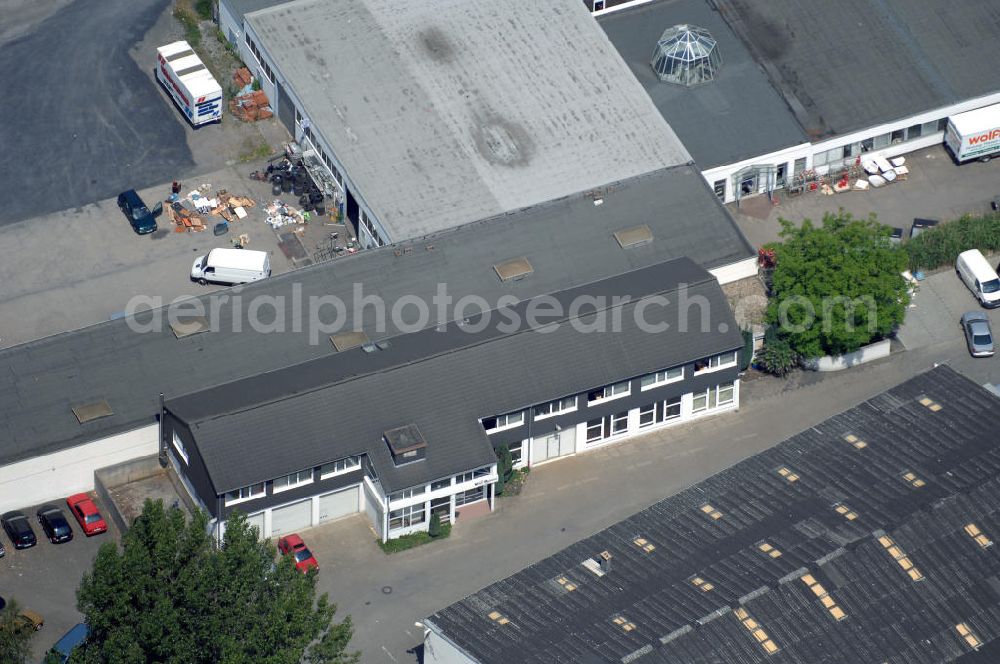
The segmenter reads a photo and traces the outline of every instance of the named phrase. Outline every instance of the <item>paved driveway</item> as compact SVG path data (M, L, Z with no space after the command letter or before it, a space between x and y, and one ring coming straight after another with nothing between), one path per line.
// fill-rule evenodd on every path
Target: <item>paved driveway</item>
M18 551L14 550L5 532L2 536L8 554L0 560L0 593L6 599L15 598L22 607L32 609L42 614L45 619L45 627L34 636L33 649L38 659L70 628L82 619L76 608L76 591L84 571L89 571L102 543L117 540L119 536L113 522L108 520L109 532L87 538L72 518L64 502L51 501L63 510L74 532L74 539L66 543L55 545L46 540L35 518L36 506L20 508L31 521L39 542L35 547ZM105 511L102 504L92 495L100 510Z
M959 322L962 314L968 311L981 311L989 313L993 330L1000 330L1000 310L989 311L981 307L978 302L952 269L948 269L927 277L916 289L904 323L898 332L898 339L909 350L948 340L964 340L963 333Z

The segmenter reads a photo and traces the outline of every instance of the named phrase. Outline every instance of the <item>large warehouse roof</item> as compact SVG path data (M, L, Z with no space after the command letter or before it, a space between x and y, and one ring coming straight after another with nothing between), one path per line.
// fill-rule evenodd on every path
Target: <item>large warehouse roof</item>
M579 0L528 2L499 0L299 0L245 16L304 108L313 128L328 140L360 195L395 242L539 203L690 160L690 156Z
M365 296L377 296L390 306L411 294L429 300L443 283L455 300L475 294L494 304L503 294L525 299L578 286L685 256L710 269L751 257L754 253L694 167L685 164L607 187L598 192L603 204L595 206L593 196L573 196L415 241L367 251L251 284L241 289L244 304L255 295L282 297L289 303L299 287L303 303L310 297L332 295L351 304L355 284L361 284ZM323 335L319 345L310 345L306 324L295 330L292 305L285 307L285 333L258 333L250 328L246 306L239 313L239 333L224 303L218 330L178 339L166 325L161 332L134 333L122 319L0 350L0 465L77 445L154 422L159 391L169 398L328 355L334 350ZM359 320L348 306L344 329L362 328L373 339L399 334L390 321L385 330L377 331L375 308L365 307ZM521 281L501 282L492 266L523 255L535 270ZM623 249L612 236L617 230L647 225L653 238L642 245ZM113 414L81 425L71 408L107 399ZM214 296L201 297L209 311Z
M697 664L782 662L792 664L995 662L1000 654L1000 554L993 544L1000 535L1000 450L994 424L1000 416L1000 399L944 365L910 380L552 556L437 613L428 622L482 664L578 664L582 662L622 662L634 664ZM601 552L610 553L610 569L601 568Z

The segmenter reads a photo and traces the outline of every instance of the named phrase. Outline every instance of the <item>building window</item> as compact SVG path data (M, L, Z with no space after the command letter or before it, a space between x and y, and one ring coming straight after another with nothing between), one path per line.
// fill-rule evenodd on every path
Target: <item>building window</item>
M905 130L902 129L891 132L891 144L897 144L903 142L905 139Z
M468 472L461 474L455 476L455 482L458 484L471 481L477 478L486 476L490 474L490 467L487 466Z
M948 125L948 118L943 118L937 121L937 131L942 131L942 132L946 130Z
M250 486L241 488L237 490L225 493L225 505L228 506L265 495L265 484L262 482Z
M626 396L630 393L630 381L625 381L594 390L588 393L588 402L594 402L602 400Z
M424 504L418 504L391 511L389 514L389 526L390 530L405 528L420 524L424 522L425 518Z
M794 173L797 174L803 173L806 169L807 160L804 156L803 158L799 158L794 161Z
M431 491L435 491L452 486L452 479L450 476L449 478L437 481L431 484Z
M890 134L882 134L874 137L874 149L881 149L886 147L890 144L891 140Z
M508 448L510 452L513 466L523 462L523 440L509 445Z
M662 402L664 408L663 421L679 418L681 414L681 397L677 397L674 399Z
M922 135L922 126L918 124L912 126L907 129L907 140L912 140L918 138Z
M173 434L173 444L175 448L180 455L184 459L185 464L190 465L189 458L188 454L181 439L175 431Z
M681 417L681 397L676 397L669 400L656 402L652 404L642 407L640 410L639 427L644 427Z
M921 127L921 135L929 135L934 133L939 130L937 130L937 121L925 122Z
M734 400L734 383L730 382L710 388L704 392L694 394L693 402L693 412L696 413L731 404Z
M641 379L641 389L644 390L653 388L665 384L682 380L684 376L684 371L683 367L678 367L645 375Z
M398 501L421 495L425 492L425 486L414 487L400 491L394 492L389 495L389 499L392 501Z
M649 426L655 423L656 408L656 404L650 404L641 408L640 407L639 418L639 424L640 428Z
M482 422L484 429L488 432L492 432L510 428L521 425L524 418L523 410L515 413L511 413L483 419Z
M611 435L614 435L627 432L628 428L628 411L618 413L611 416Z
M539 419L568 412L576 411L577 407L577 397L574 396L549 402L540 406L534 407L534 415L535 419Z
M354 456L335 461L335 462L325 464L320 467L320 479L325 479L337 475L353 471L359 468L361 464L360 456Z
M587 421L586 438L586 442L590 443L599 441L603 439L603 418L602 418Z
M713 189L716 195L720 200L724 201L726 193L726 179L722 179L714 182Z
M290 489L299 486L311 483L313 480L313 469L309 469L296 472L286 476L278 478L273 481L274 492L276 493Z
M737 361L737 352L734 351L703 359L695 362L694 370L695 375L724 368L735 365Z
M873 149L874 143L874 138L866 138L861 143L861 152L864 153L869 152Z
M455 495L455 505L458 507L483 500L485 497L485 487L481 486Z

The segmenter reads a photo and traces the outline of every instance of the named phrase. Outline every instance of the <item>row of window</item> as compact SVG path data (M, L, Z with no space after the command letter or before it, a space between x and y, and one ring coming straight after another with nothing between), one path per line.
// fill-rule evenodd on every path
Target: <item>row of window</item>
M359 209L359 215L360 223L367 232L373 243L376 247L385 245L385 242L375 228L372 222L367 217L362 209Z
M452 484L459 484L490 475L491 470L491 466L485 466L474 470L437 481L430 484L430 491L432 492L452 486ZM390 501L397 501L424 494L427 489L426 485L421 485L389 494Z
M535 420L575 411L579 404L576 396L556 400L534 407L532 411ZM645 375L640 378L641 389L646 390L685 379L685 367L676 367ZM737 352L733 351L700 360L694 363L694 374L698 375L712 371L733 366L737 364ZM627 396L631 393L631 381L624 381L593 390L587 393L587 403L594 403L615 398ZM522 425L524 421L524 410L482 419L482 425L487 432L493 432Z
M272 483L274 493L279 493L300 486L314 482L314 469L307 469L274 479ZM319 469L319 479L323 480L341 474L353 471L361 466L361 456L352 456L322 465ZM225 493L225 505L229 505L265 495L265 483L262 482ZM175 444L179 441L175 433Z
M261 71L270 82L274 83L274 77L273 72L263 57L257 46L250 37L249 33L245 33L245 42L261 66Z
M394 530L406 528L424 523L426 518L425 503L420 503L413 505L389 511L389 529ZM486 496L485 486L481 486L474 489L459 493L455 495L455 506L458 507L484 500Z
M938 132L944 131L947 127L947 117L937 120L915 125L870 138L857 142L815 154L813 160L814 167L827 165L840 166L846 161L852 161L864 153L909 141Z

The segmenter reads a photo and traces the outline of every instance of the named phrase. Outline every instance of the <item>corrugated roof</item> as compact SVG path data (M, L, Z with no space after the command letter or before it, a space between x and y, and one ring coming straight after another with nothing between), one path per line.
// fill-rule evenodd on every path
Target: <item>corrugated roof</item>
M359 194L394 241L408 239L692 160L690 156L579 0L551 0L527 3L516 0L299 0L245 16L274 60L286 86L294 91L313 127L327 139Z
M845 662L976 662L993 660L976 654L955 626L964 623L984 645L982 651L996 652L1000 631L1000 550L976 541L965 527L972 522L990 538L1000 538L1000 451L994 425L1000 415L1000 400L948 367L940 366L791 438L459 602L429 617L430 623L484 664L569 664L590 658L644 664L699 664L775 662L794 664L841 664ZM581 563L606 550L612 554L611 570L600 578ZM572 593L549 582L563 577L576 586ZM489 611L498 611L510 621L501 626L488 618ZM611 619L623 614L635 628L626 631ZM851 433L869 444L860 450L844 438ZM918 488L904 477L909 470L927 482ZM927 395L943 407L935 412L919 402ZM722 515L716 519L702 511L707 502ZM838 504L849 505L853 520L835 510ZM655 546L651 552L636 542L639 537ZM793 470L798 479L791 481L781 468Z
M477 318L394 338L390 348L369 354L357 348L332 357L171 400L166 408L189 424L214 485L221 492L367 451L387 491L404 488L496 461L478 420L742 346L742 338L717 280L689 260L681 259L551 295L549 301L559 302L565 313L552 320L557 329L529 329L525 314L529 301L511 308L523 325L516 331L507 330L512 317L495 312L480 331ZM381 437L387 429L415 423L427 442L426 459L396 468ZM707 298L708 330L697 325L684 332L679 324L681 300ZM633 316L638 301L665 292L670 304L648 308L643 314L649 323L667 322L671 329L651 334ZM606 332L591 324L593 307L588 304L575 313L569 305L584 299L607 306ZM616 331L610 321L621 317L622 327ZM356 408L343 408L347 404L365 404ZM574 328L573 321L589 324Z
M351 303L356 283L366 295L378 296L390 307L403 296L433 297L441 283L456 300L472 293L495 303L502 294L522 299L563 290L683 256L711 269L752 256L752 250L698 173L690 165L665 170L602 189L603 205L594 207L592 197L575 196L400 245L376 249L251 284L240 290L245 303L254 295L293 298L298 291L306 306L311 296L333 295ZM238 319L241 332L237 332L227 303L235 291L200 298L208 312L215 302L223 303L216 330L178 339L164 319L162 332L136 333L122 319L0 350L0 465L58 450L156 422L159 391L172 397L330 355L334 350L325 334L311 345L307 322L297 329L292 321L293 308L285 308L285 333L253 332L244 307ZM373 307L357 313L348 306L344 329L362 328L375 340L398 334L391 321L378 332ZM613 238L612 229L636 223L649 223L655 237L651 243L625 251ZM492 266L503 259L524 255L536 270L531 276L516 282L500 282ZM80 425L70 408L103 396L113 405L114 415Z

